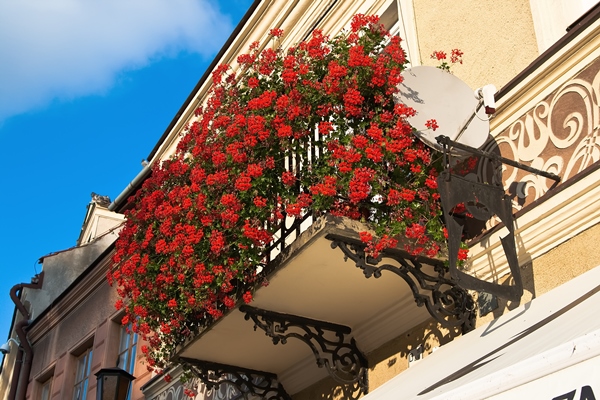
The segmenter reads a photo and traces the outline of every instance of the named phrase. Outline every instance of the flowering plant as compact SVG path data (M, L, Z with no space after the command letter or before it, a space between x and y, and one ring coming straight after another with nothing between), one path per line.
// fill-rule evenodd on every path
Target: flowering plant
M436 67L440 69L449 72L451 71L451 66L456 63L463 64L462 56L465 54L461 50L457 49L452 49L450 55L450 65L447 61L447 53L443 51L435 51L431 54L430 58L435 60L440 61L440 65Z
M265 251L283 219L318 212L364 220L374 229L359 235L373 256L386 248L397 246L400 238L407 252L435 257L445 239L436 180L440 163L434 163L429 149L416 139L406 119L416 111L393 101L407 61L398 36L389 36L376 17L356 15L350 32L330 38L315 29L311 38L286 51L253 43L249 53L238 56L238 74L225 64L213 71L213 89L205 105L196 111L196 120L187 127L172 158L154 166L152 174L133 198L134 207L127 212L127 220L117 242L110 282L116 283L121 298L115 306L126 309L125 321L149 343L142 348L150 369L163 369L173 350L199 328L216 319L241 301L251 302L253 286L257 283L257 268L265 263ZM283 32L275 28L270 32L276 45Z

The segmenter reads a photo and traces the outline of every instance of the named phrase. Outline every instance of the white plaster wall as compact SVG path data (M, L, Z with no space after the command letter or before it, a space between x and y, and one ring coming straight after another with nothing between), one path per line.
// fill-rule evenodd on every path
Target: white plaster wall
M118 234L113 232L87 245L73 248L50 256L45 257L43 262L44 280L41 289L24 289L24 296L31 304L32 320L42 312L80 276L117 238Z

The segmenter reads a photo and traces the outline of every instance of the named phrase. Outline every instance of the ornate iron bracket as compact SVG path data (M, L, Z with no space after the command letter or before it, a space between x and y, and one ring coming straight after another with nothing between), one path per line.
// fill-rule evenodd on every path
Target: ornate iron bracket
M355 399L368 392L367 369L367 360L357 347L354 338L347 338L352 329L346 326L297 316L269 311L244 305L239 308L245 315L245 320L254 320L254 329L260 328L271 338L274 344L286 344L289 337L301 340L309 346L315 356L318 367L326 368L333 379L342 385L342 389L344 393L344 398Z
M286 392L275 374L222 364L181 357L180 361L192 371L192 372L209 390L216 389L223 384L228 384L240 393L231 393L236 398L243 398L248 400L257 398L271 400L291 400L291 398Z
M487 292L517 302L523 294L523 286L518 261L514 236L514 221L511 202L505 193L502 187L484 183L474 182L450 173L446 159L448 147L452 146L526 170L554 180L558 182L561 178L553 174L523 165L514 161L455 142L444 136L436 138L443 147L446 170L439 175L437 181L441 198L442 206L448 232L449 260L450 275L460 286L469 289ZM456 263L464 226L462 222L453 217L452 210L460 203L464 204L467 210L477 219L481 221L488 221L493 215L497 215L508 230L508 234L500 239L505 253L515 285L501 285L481 280L458 269Z
M346 261L349 257L363 272L366 278L374 277L379 279L384 271L390 271L403 279L409 285L418 307L425 306L431 316L444 326L449 327L462 327L463 332L468 332L474 328L474 312L475 304L468 292L461 288L451 279L446 278L446 268L441 261L420 257L413 257L409 253L395 249L384 250L377 259L366 255L364 243L340 235L330 234L325 237L332 241L331 248L339 247L344 254ZM423 265L431 265L436 275L432 275L423 271ZM385 257L397 262L400 266L387 263L379 264Z

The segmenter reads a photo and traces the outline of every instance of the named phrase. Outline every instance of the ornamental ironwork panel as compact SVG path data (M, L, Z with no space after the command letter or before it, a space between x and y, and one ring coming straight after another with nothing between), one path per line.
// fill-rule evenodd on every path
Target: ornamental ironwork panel
M227 394L225 398L229 400L245 399L246 400L262 399L269 400L291 400L291 398L286 392L275 374L235 366L181 357L180 361L205 385L209 392L217 392L221 387L226 386Z
M325 237L332 241L331 248L339 247L344 254L345 259L351 259L364 274L365 278L381 278L383 271L388 271L402 278L408 285L411 290L416 303L420 307L425 306L430 315L442 325L448 327L462 327L463 333L474 329L475 306L474 301L467 291L458 286L456 281L446 277L447 269L442 261L421 257L415 257L404 251L396 249L389 249L382 251L379 257L375 258L365 254L365 244L358 240L351 239L340 235L330 234ZM434 274L424 272L424 266L431 266ZM395 261L398 265L382 262L386 258Z
M296 338L307 344L314 354L318 367L325 367L332 378L339 383L346 399L356 399L368 392L367 369L367 360L358 348L354 339L350 337L351 328L343 325L265 310L244 305L239 308L245 315L246 320L252 319L254 323L254 329L260 328L271 338L274 344L286 344L289 338Z
M184 392L185 388L179 380L174 382L167 388L152 397L144 391L145 398L149 400L190 400L189 396L185 395Z
M576 67L579 72L542 98L529 109L520 111L519 117L485 145L482 149L491 152L497 152L507 158L547 171L552 171L561 176L563 182L567 182L578 174L600 161L600 111L600 58L596 58L588 65L580 65ZM547 179L512 166L504 166L501 176L495 182L506 187L511 197L513 212L518 211L538 200L554 187ZM478 165L477 177L491 176L495 167L494 163L487 159Z
M509 300L518 301L523 293L523 287L516 249L514 234L514 224L510 199L505 194L502 188L483 183L473 182L458 176L452 175L448 172L443 172L438 178L438 189L440 193L444 215L448 232L449 264L450 275L455 282L463 288L487 292ZM496 214L504 224L508 231L506 235L500 239L514 281L514 285L502 285L480 279L461 270L457 266L457 260L464 224L452 215L452 210L460 203L465 204L466 209L477 219L484 222Z

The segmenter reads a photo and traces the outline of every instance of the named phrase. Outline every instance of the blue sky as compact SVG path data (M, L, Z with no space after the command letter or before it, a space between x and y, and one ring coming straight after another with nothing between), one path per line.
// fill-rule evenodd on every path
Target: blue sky
M4 158L0 172L1 193L0 198L0 270L4 274L0 284L0 341L8 337L14 306L9 296L10 287L29 280L42 267L36 263L40 257L75 245L92 191L115 199L141 169L141 161L146 158L231 32L251 4L251 0L107 0L98 3L80 0L0 0L0 151Z

